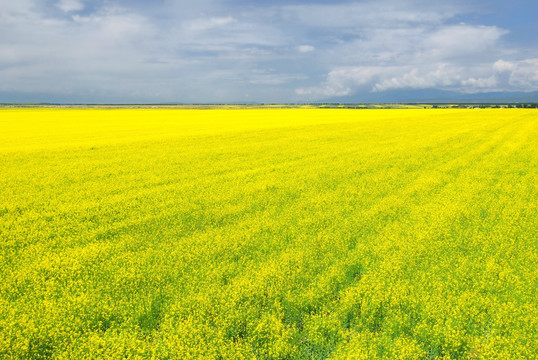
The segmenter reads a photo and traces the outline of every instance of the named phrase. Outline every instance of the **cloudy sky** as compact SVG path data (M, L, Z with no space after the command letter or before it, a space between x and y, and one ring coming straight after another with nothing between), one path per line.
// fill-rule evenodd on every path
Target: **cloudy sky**
M538 91L538 0L371 0L366 1L290 0L259 1L243 0L0 0L0 101L97 102L149 103L168 102L281 102L314 101L348 97L355 100L375 94L436 90L452 91L464 94L489 92Z

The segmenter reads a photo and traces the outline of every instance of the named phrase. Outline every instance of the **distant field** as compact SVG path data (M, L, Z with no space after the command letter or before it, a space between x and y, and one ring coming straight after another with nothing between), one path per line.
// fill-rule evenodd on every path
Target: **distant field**
M0 118L0 359L326 359L533 359L538 351L538 110L337 110L305 109L205 110L1 109Z

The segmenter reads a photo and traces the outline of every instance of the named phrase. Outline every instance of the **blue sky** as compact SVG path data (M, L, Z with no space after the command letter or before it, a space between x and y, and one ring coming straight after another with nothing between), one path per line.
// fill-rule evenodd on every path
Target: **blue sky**
M377 94L435 90L469 94L493 92L538 92L538 27L536 19L538 4L537 0L514 0L510 2L494 0L439 1L407 0L345 1L294 1L200 0L192 1L152 0L0 0L0 101L32 101L89 103L230 102L283 102L322 101L337 98L358 100Z

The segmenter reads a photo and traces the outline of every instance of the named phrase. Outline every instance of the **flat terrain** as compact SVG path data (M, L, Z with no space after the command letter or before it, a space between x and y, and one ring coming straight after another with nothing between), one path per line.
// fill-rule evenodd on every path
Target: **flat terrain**
M536 357L538 325L538 110L345 110L295 109L220 110L112 109L1 109L0 118L0 359L99 359L103 358L338 359L520 359Z

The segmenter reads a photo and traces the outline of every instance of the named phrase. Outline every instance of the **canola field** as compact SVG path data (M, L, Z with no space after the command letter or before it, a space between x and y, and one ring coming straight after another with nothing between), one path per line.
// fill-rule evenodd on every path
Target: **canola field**
M538 351L538 110L430 110L254 109L250 110L0 109L0 359L533 359Z

